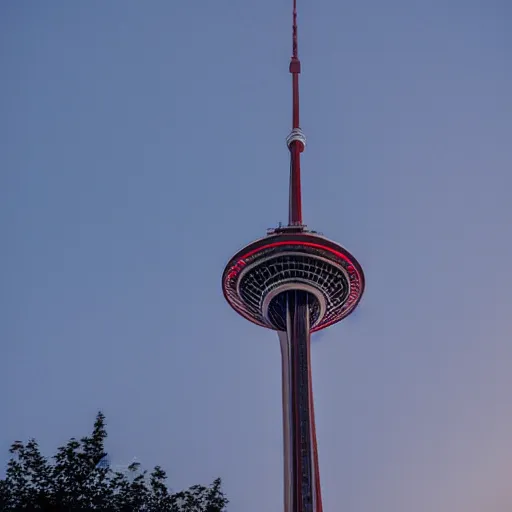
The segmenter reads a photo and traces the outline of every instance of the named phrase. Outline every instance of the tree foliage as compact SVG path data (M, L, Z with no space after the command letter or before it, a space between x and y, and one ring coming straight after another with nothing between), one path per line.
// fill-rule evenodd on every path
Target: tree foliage
M92 434L79 440L72 438L57 450L52 462L42 455L37 442L33 438L25 444L16 440L10 448L11 458L8 464L5 479L0 480L0 511L10 512L27 511L80 512L91 511L114 512L224 512L228 501L222 491L220 478L216 480L209 486L195 485L184 491L171 493L166 484L166 472L158 466L149 474L140 470L138 463L130 465L127 472L117 472L99 463L105 457L104 442L107 436L104 414L98 412Z

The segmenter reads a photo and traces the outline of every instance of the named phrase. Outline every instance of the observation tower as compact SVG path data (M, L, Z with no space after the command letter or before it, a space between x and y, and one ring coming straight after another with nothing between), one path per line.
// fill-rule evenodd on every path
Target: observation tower
M310 356L310 335L344 319L354 310L361 298L365 283L363 271L357 260L342 246L307 228L302 219L300 157L306 146L306 140L299 123L299 75L301 71L298 49L296 0L293 0L292 55L289 70L292 76L292 129L287 139L287 144L290 154L289 217L288 225L269 230L266 236L255 241L236 253L227 264L222 277L223 295L234 310L248 320L260 326L276 331L279 338L282 357L282 386L284 453L284 512L322 512L322 502L315 425Z

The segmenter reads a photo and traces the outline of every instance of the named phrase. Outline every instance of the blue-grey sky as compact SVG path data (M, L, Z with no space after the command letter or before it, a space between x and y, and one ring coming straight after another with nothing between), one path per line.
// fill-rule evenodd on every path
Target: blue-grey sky
M127 463L135 456L146 466L164 465L174 489L223 477L233 512L257 512L282 508L282 444L279 346L276 336L241 319L224 302L219 284L223 266L235 251L287 216L288 155L285 142L290 126L290 0L17 1L5 0L0 7L0 165L1 281L0 440L5 457L11 440L37 437L47 455L71 436L87 434L97 409L105 410L109 425L108 448L114 462ZM368 287L359 309L349 319L321 334L313 345L314 383L325 510L355 512L509 512L512 507L512 270L512 198L512 7L506 0L437 0L432 2L299 0L303 128L309 140L303 163L305 222L346 246L363 263Z

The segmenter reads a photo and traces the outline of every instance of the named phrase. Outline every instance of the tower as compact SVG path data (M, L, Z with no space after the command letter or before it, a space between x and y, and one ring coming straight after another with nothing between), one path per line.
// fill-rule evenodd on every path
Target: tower
M307 228L302 219L300 164L301 153L305 150L306 140L299 123L299 78L301 67L298 53L297 15L296 0L293 1L292 55L289 70L292 76L292 129L287 139L287 144L290 154L289 213L288 225L269 230L266 236L250 244L235 254L227 264L222 277L223 292L227 301L236 312L257 325L277 331L282 354L282 386L284 453L284 512L322 512L322 504L315 424L310 357L310 335L343 319L353 311L362 297L365 281L361 266L349 252L338 244Z

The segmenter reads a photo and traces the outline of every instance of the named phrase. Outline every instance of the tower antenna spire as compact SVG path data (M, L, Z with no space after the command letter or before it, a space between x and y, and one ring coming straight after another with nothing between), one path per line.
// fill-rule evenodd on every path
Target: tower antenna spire
M300 154L304 151L306 143L305 137L300 128L299 101L299 75L301 71L301 64L298 55L297 3L297 0L293 0L292 52L292 54L289 70L292 75L292 130L287 139L287 143L290 153L290 179L289 202L289 226L302 225L302 210L301 187L300 164Z

